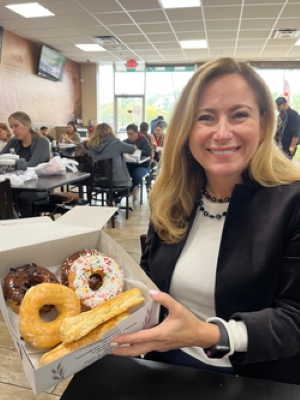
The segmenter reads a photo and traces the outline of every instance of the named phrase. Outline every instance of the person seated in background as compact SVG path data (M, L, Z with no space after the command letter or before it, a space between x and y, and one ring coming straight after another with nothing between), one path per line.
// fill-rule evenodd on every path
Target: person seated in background
M52 145L53 140L56 140L53 137L48 134L48 127L44 126L43 125L40 129L40 131L41 135L48 139Z
M158 121L160 122L157 122L155 127L154 136L157 147L156 153L155 156L156 161L159 161L160 157L161 157L162 149L164 142L164 125L162 121Z
M131 186L131 179L127 169L123 154L126 153L133 154L136 148L131 144L126 144L116 137L114 130L106 123L102 123L97 125L94 131L91 135L87 145L90 150L90 155L93 161L104 160L102 159L113 158L113 186Z
M144 134L139 133L138 126L134 124L131 124L126 127L128 138L123 141L124 143L133 144L135 148L141 151L141 157L148 157L150 159L140 164L138 163L127 163L127 167L130 175L132 179L132 185L130 189L130 193L132 193L134 203L137 203L139 198L139 191L138 187L140 183L144 176L150 172L150 166L152 150L149 142L146 138Z
M153 168L157 163L154 159L157 147L157 145L155 139L153 135L148 133L149 125L147 122L142 122L140 125L140 134L143 134L148 140L152 149L151 157L151 161L150 168Z
M157 123L157 122L161 122L162 125L163 123L163 127L166 128L167 126L167 122L165 121L163 116L159 115L156 119L153 119L150 123L150 128L151 134L153 134L154 136L155 131L155 127Z
M1 151L12 136L12 133L9 128L5 123L0 122L0 151Z
M10 153L13 148L15 153L26 160L26 167L34 167L41 163L48 162L50 158L50 152L49 141L39 133L33 129L31 118L25 112L15 112L9 116L8 121L14 135L7 143L0 154ZM32 205L33 201L48 197L48 192L22 192L18 194L16 208L21 217L28 217L32 216Z
M76 129L76 127L73 121L69 121L67 124L67 132L60 135L59 142L61 144L71 144L76 145L80 144L81 140L80 136ZM74 156L75 151L73 147L69 149L64 149L61 153L62 155L66 157L70 157Z

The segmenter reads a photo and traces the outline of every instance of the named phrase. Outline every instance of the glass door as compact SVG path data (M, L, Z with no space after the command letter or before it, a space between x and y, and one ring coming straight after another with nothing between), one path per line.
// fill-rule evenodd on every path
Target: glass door
M115 117L115 130L118 137L122 140L127 138L126 129L127 125L133 123L139 126L144 120L145 111L145 107L144 96L140 95L116 95L114 107L115 107L114 113Z

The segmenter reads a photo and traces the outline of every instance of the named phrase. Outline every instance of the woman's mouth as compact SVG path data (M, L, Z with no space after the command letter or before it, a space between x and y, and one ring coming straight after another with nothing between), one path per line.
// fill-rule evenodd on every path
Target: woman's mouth
M234 153L241 148L239 147L235 147L235 148L220 150L222 149L209 149L207 150L213 154L213 155L220 156L228 156Z

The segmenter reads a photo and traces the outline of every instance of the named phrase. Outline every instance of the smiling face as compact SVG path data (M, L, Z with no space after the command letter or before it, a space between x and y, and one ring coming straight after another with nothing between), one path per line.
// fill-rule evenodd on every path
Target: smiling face
M228 74L209 81L203 91L198 106L196 118L194 125L189 137L189 149L193 156L205 170L208 181L220 176L227 177L236 182L241 182L241 174L248 165L256 151L263 136L261 123L258 105L253 92L246 81L238 75Z
M163 129L161 127L157 126L155 129L155 135L158 139L159 138L163 135Z
M30 127L26 126L18 120L13 118L10 118L9 121L10 126L13 133L17 139L22 141L29 135L31 135L30 131Z

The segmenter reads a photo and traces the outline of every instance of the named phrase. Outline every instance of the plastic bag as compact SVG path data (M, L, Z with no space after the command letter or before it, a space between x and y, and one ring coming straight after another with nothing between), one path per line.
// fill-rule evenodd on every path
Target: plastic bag
M71 159L65 158L60 158L61 161L65 167L67 171L74 172L78 172L78 168L77 168L79 164L77 161Z
M65 163L63 163L61 158L58 156L54 156L56 157L51 158L49 162L48 163L44 163L38 164L35 168L36 173L40 176L51 175L62 175L66 173L66 167Z

